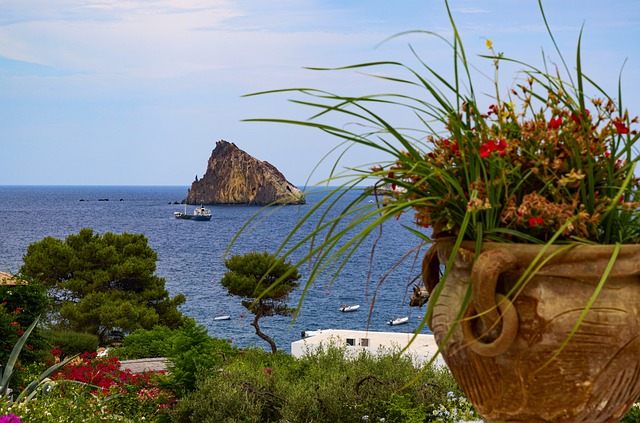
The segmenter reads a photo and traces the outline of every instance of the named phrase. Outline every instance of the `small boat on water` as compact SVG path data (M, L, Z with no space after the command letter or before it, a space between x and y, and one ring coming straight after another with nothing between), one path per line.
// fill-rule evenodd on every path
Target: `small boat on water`
M230 316L228 315L220 315L222 316L218 316L214 317L214 321L230 320Z
M178 219L194 220L199 221L208 221L212 219L212 214L210 210L203 207L203 205L195 209L193 214L188 214L186 210L186 203L184 212L174 212L174 216Z
M393 319L387 322L388 325L398 325L407 323L409 321L409 317L402 317L394 319Z
M342 312L352 312L358 310L360 307L360 305L352 305L348 306L344 306L339 309Z

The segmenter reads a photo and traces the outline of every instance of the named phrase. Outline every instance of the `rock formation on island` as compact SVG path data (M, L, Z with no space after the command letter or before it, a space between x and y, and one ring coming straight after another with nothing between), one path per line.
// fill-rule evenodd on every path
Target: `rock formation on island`
M218 141L209 159L206 172L200 180L196 177L189 190L187 198L187 204L241 204L256 205L279 204L304 204L305 200L302 192L285 178L274 166L267 162L258 160L231 143L223 140Z

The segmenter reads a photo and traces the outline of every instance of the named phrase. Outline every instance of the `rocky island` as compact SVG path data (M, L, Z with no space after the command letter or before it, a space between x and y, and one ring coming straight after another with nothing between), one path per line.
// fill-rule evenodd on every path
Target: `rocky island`
M238 204L257 205L280 204L305 204L303 192L286 180L284 176L276 167L265 161L260 161L242 150L233 143L219 140L208 161L206 172L201 179L196 178L188 192L187 204Z

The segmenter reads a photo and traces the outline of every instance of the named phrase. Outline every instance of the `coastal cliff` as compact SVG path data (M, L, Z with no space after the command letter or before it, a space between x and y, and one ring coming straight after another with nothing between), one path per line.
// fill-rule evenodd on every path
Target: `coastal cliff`
M232 143L222 140L217 142L208 161L207 170L202 178L193 182L187 196L187 204L241 204L256 205L279 204L304 204L305 200L302 192L287 180L280 171L268 162L258 160L242 150Z

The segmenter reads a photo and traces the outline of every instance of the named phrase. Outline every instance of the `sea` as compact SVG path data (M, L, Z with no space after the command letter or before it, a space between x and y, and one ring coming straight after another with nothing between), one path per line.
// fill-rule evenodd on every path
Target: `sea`
M242 299L228 294L220 282L226 270L224 257L256 251L275 253L296 226L327 194L326 190L316 189L307 192L305 205L273 206L269 207L230 205L207 206L213 213L212 221L193 221L174 218L174 212L183 210L188 187L184 186L0 186L0 271L17 274L29 245L48 236L63 239L88 227L101 235L107 232L144 234L158 256L156 274L165 279L165 286L171 296L184 293L186 301L179 310L206 327L211 336L229 340L239 348L256 347L269 349L268 343L257 337L251 324L253 317L241 304ZM357 248L340 269L328 267L315 282L309 285L304 300L299 303L311 270L306 265L301 268L300 287L293 292L288 301L290 307L300 307L297 319L280 316L262 318L259 322L262 331L273 338L280 350L290 352L292 342L301 339L302 332L323 329L340 329L397 332L416 332L425 309L408 307L412 288L419 277L421 261L427 247L416 248L421 240L406 228L414 228L411 213L389 220ZM320 207L329 216L338 216L347 205L361 193L360 188L346 192L333 208ZM312 219L301 225L297 235L289 243L303 240L318 219ZM394 326L387 325L390 319L409 316L408 324ZM342 305L360 305L358 312L340 313ZM293 262L309 249L305 247L291 256ZM222 315L230 315L230 320L213 320ZM192 212L195 206L187 206L187 211ZM425 326L421 333L431 333Z

